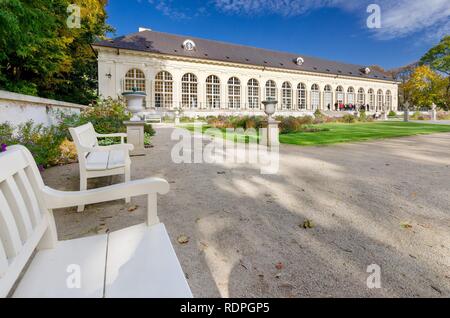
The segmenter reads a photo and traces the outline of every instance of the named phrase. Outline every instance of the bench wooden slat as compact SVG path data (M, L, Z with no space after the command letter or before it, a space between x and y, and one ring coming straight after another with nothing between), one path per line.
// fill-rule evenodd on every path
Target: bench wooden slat
M105 298L127 298L131 297L142 298L191 298L192 294L187 283L184 273L177 258L164 225L160 223L150 227L143 224L134 226L115 232L110 233L109 238L106 274Z
M6 272L8 268L8 261L4 247L1 240L0 241L0 277L1 279Z
M2 183L1 188L5 197L9 204L11 211L17 211L14 215L15 220L18 227L20 237L22 242L26 242L27 238L32 234L33 229L29 213L27 207L19 189L15 181L13 176L10 176Z
M17 225L11 210L5 197L2 191L0 189L0 237L4 246L6 254L8 258L13 258L18 255L22 247L22 243L20 237Z
M20 191L25 201L28 210L30 214L31 221L34 228L41 220L42 216L40 210L38 201L35 195L31 184L25 172L22 170L17 173L16 177L16 182Z

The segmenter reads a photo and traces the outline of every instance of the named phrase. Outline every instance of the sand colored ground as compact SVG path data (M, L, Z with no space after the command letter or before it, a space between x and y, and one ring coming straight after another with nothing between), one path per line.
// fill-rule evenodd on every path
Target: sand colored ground
M132 179L154 176L162 177L170 182L171 190L169 194L159 197L159 218L166 226L195 297L350 297L409 297L426 296L437 297L450 296L450 134L439 134L324 147L304 147L281 145L280 170L277 175L261 175L259 169L249 164L173 164L170 154L174 142L170 140L171 128L157 128L154 144L145 157L132 157ZM146 201L143 196L132 201L138 208L132 211L121 201L88 206L84 213L76 213L75 208L55 211L60 240L92 235L107 229L114 230L144 222ZM76 190L78 186L78 165L73 164L44 171L45 184L61 190ZM371 264L381 265L381 289L367 289L367 267ZM94 179L89 182L90 187L101 186L120 181L120 177ZM181 245L176 240L181 234L191 238L187 244ZM309 230L300 226L308 218L315 226Z

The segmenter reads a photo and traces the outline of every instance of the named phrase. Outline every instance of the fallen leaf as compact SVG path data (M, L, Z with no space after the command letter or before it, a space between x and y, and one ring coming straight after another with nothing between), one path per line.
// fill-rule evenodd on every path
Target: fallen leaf
M299 225L299 226L304 228L305 229L309 229L314 228L315 225L314 224L312 220L307 219L307 220L304 221L303 224Z
M226 172L224 171L220 171L218 172L217 173L217 174L222 175L226 174Z
M102 224L100 225L95 228L95 232L98 234L105 234L109 232L109 228L104 224Z
M283 263L279 262L275 265L276 269L280 270L284 268L284 267Z
M189 237L185 235L180 235L177 239L178 243L181 244L187 244L189 241Z
M133 205L128 208L128 212L132 212L136 210L137 210L138 206L137 205Z
M402 222L401 224L400 222L400 226L405 229L411 229L413 226L410 224L406 222Z
M281 277L281 273L279 273L275 275L275 278L279 279Z

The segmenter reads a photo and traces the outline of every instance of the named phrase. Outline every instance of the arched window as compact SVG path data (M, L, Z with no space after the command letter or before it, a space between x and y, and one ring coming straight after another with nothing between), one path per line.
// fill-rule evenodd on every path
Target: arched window
M370 110L373 111L375 107L375 96L374 91L373 89L369 89L368 91L369 103Z
M240 81L239 79L235 77L231 77L228 81L228 100L229 108L240 108L241 100L241 90Z
M284 82L282 85L282 109L292 109L292 87L290 83L288 82Z
M383 92L381 89L377 91L377 109L378 111L382 110L383 106L384 99Z
M145 76L143 72L141 70L137 69L131 69L126 73L125 77L124 90L126 92L130 92L134 90L138 91L139 92L145 92L146 90L145 80Z
M165 71L160 71L155 77L155 107L171 108L173 105L173 77L169 72Z
M315 110L319 108L320 104L320 89L318 84L313 84L311 88L311 106L313 110Z
M365 92L363 88L359 88L357 96L357 104L360 106L365 106Z
M302 83L301 83L297 85L297 97L298 109L306 109L306 85Z
M355 94L354 94L355 92L353 87L349 87L347 91L347 103L350 105L354 105L355 103Z
M333 104L333 96L332 89L331 85L326 85L324 88L324 107L329 110L330 110L334 109Z
M207 107L210 108L220 108L220 80L217 76L213 75L211 75L207 77L206 82L206 99Z
M198 106L198 97L197 93L198 87L197 77L192 73L188 73L182 76L182 108L197 108Z
M273 80L269 80L266 82L265 89L265 96L267 100L276 100L277 98L277 89L276 84Z
M393 110L392 107L392 95L390 90L387 90L386 92L385 101L387 110Z
M255 79L250 79L247 84L248 88L248 105L250 109L258 109L260 105L259 98L259 82Z
M336 101L338 104L338 106L344 105L344 90L342 86L338 86L336 89Z

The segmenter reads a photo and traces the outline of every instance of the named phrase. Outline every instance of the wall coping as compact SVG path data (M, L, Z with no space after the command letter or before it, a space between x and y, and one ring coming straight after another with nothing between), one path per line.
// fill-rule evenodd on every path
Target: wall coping
M48 105L61 107L72 108L83 109L89 106L84 105L66 102L49 99L33 96L16 93L11 92L2 90L0 90L0 100L8 100L22 102L26 102L30 103Z

